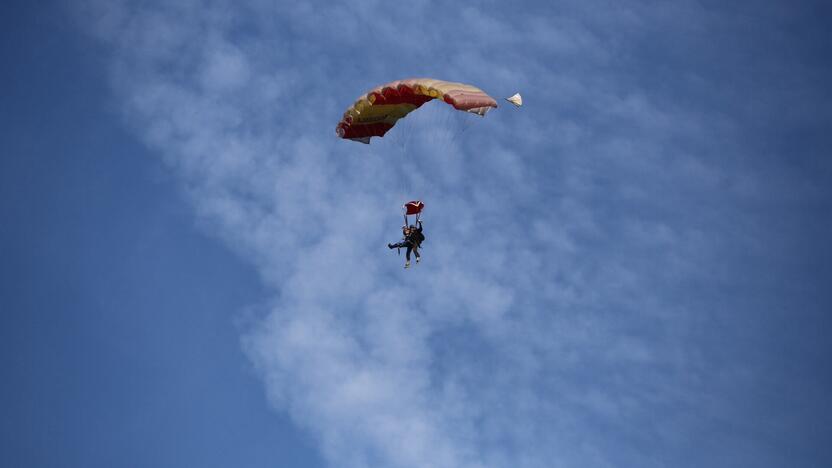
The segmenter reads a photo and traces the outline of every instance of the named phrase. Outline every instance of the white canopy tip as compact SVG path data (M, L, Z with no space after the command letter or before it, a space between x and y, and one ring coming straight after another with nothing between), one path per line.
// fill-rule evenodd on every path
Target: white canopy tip
M521 107L522 105L522 99L521 94L517 93L512 96L507 98L504 99L517 107Z

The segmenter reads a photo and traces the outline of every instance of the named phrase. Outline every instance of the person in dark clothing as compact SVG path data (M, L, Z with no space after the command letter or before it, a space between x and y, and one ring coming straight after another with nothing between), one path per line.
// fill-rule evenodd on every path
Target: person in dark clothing
M403 226L403 240L395 244L388 244L388 248L392 249L397 248L406 248L406 259L405 268L409 268L411 251L414 253L417 263L420 263L420 254L418 249L425 238L422 232L423 229L421 221L417 221L417 225Z

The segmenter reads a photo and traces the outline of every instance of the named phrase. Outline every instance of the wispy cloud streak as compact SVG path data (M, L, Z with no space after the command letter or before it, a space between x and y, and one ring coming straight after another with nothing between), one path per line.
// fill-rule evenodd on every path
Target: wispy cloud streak
M484 1L465 8L418 0L396 8L382 1L284 3L195 1L176 2L91 2L85 10L92 31L112 47L113 83L129 125L179 172L206 226L257 267L275 295L268 312L243 338L246 350L265 381L271 401L319 439L322 451L333 466L449 467L700 466L778 465L743 411L731 407L756 385L743 357L714 362L720 351L734 350L733 333L711 330L735 304L719 292L744 265L729 252L751 255L770 241L744 207L791 191L788 175L781 176L782 190L764 190L764 173L749 169L741 111L710 103L735 91L714 79L715 70L680 64L658 40L666 38L679 53L713 55L732 71L730 50L721 57L705 39L725 21L692 1L660 6L626 2L545 2L519 7ZM362 90L395 78L421 75L471 82L498 96L523 91L527 104L522 110L502 107L455 138L419 139L426 135L442 135L446 109L428 106L409 118L407 131L416 135L405 152L394 137L363 146L335 139L333 128L343 110ZM383 246L396 236L399 204L418 194L428 203L425 263L405 275ZM739 464L733 465L697 452L703 445Z

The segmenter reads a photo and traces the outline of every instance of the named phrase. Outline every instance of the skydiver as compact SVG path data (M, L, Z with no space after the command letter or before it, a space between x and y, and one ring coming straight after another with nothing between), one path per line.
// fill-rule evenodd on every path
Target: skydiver
M416 221L417 225L402 226L403 240L395 244L388 244L388 249L401 248L406 248L406 262L404 268L409 268L411 251L415 254L416 263L420 263L420 255L418 250L422 242L425 238L422 232L422 221Z

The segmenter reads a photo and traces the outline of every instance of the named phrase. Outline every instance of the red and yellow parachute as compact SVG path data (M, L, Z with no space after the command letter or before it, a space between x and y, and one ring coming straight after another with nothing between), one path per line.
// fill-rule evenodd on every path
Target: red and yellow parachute
M360 97L345 113L335 129L338 137L369 144L371 137L382 137L395 125L397 121L427 102L434 99L441 100L459 110L473 113L483 116L489 109L498 107L496 101L490 96L478 88L471 85L426 78L414 78L391 82L372 89Z

